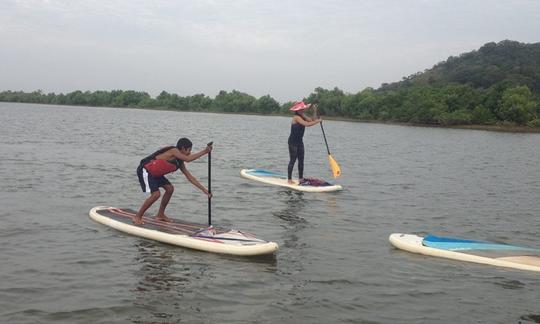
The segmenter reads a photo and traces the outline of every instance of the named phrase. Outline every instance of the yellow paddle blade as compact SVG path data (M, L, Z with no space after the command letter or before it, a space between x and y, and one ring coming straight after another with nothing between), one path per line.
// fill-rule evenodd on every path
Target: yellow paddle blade
M338 164L331 155L328 155L328 158L330 166L332 170L333 176L335 178L339 177L341 174L341 170Z

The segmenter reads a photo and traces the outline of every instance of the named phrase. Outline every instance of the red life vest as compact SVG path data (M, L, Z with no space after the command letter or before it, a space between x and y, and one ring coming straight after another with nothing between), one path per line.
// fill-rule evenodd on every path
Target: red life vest
M184 162L175 158L169 161L165 160L159 160L155 159L156 156L165 152L175 147L173 146L169 146L161 149L155 152L141 160L140 164L154 177L160 177L166 174L171 173L179 169Z
M157 159L151 161L147 163L142 166L154 177L160 177L166 174L171 173L177 170L178 169L178 165L170 162L166 160Z

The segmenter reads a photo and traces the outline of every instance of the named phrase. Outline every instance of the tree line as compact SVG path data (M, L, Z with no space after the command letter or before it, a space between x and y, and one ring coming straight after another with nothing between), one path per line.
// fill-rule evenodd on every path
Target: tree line
M488 43L477 51L466 53L435 65L432 69L406 77L402 81L390 84L384 84L378 89L368 88L353 94L344 92L338 88L331 89L317 88L304 99L307 103L318 103L320 115L364 121L397 122L436 125L519 125L540 128L540 44L525 44L509 41L497 43ZM0 101L66 105L122 107L232 113L287 114L292 102L280 103L268 95L257 98L239 91L221 91L214 98L201 94L182 96L164 91L154 98L145 92L129 90L95 91L76 91L65 94L45 93L39 90L33 92L7 91L0 92Z
M475 89L468 85L450 84L443 87L419 86L402 89L381 91L368 88L355 94L347 94L337 88L330 90L317 87L304 101L318 104L320 115L364 121L398 122L437 125L526 125L530 127L540 127L540 101L527 86L507 86L499 84L484 90ZM64 105L170 109L168 110L211 112L272 114L287 114L292 102L288 102L281 105L269 95L258 98L235 90L230 92L221 91L214 99L202 94L184 97L163 91L154 99L146 92L115 90L111 91L76 91L66 94L45 93L38 91L28 93L20 91L0 91L0 101Z

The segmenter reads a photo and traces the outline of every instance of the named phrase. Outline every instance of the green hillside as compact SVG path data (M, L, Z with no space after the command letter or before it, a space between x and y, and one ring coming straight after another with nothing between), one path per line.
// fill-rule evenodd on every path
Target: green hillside
M451 57L430 69L405 77L401 81L389 84L384 84L376 90L369 88L355 94L346 94L336 88L332 90L317 88L307 99L313 102L319 102L326 115L344 116L369 121L387 121L445 126L456 125L480 125L527 126L540 129L540 43L526 44L508 40L497 43L487 43L478 50L462 54L457 57Z
M540 43L526 44L507 40L497 43L487 43L478 50L462 54L456 57L452 56L428 70L411 75L400 82L382 85L381 90L389 90L414 86L431 86L440 87L452 83L456 83L470 86L475 89L487 89L499 83L506 87L526 85L540 99Z

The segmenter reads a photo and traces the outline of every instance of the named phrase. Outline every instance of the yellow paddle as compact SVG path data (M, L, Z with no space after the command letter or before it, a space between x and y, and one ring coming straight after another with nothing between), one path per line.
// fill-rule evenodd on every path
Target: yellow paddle
M340 176L341 174L341 170L338 164L332 156L330 152L325 134L324 128L321 120L320 124L323 135L327 150L328 154L328 158L329 162L333 175L334 178L336 178Z

